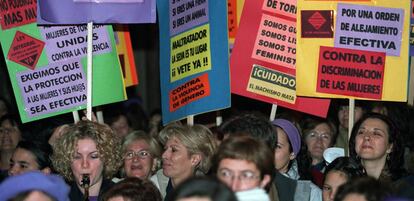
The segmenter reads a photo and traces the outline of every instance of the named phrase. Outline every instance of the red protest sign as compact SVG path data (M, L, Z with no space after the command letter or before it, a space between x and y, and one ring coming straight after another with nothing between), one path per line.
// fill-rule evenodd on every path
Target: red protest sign
M296 67L296 15L291 15L296 13L296 0L284 0L280 1L270 0L261 0L259 1L246 1L243 10L240 22L239 30L233 52L232 51L230 64L231 70L231 92L243 96L277 105L283 107L322 117L326 117L330 103L330 99L322 99L302 97L296 96L296 86L289 86L283 83L283 79L291 81L296 79L295 75ZM281 82L277 79L282 79L282 86Z
M172 112L192 102L202 98L210 95L210 87L208 75L206 72L205 74L204 74L189 81L181 85L174 89L169 92L170 112Z
M375 99L381 99L383 86L385 58L385 53L339 48L321 46L320 49L318 71L317 92L336 94Z
M0 3L0 21L1 29L4 30L23 25L35 22L36 20L36 11L37 7L36 0L22 1L11 1L1 0Z
M7 58L10 60L27 67L33 70L35 67L42 52L45 43L42 41L32 37L22 32L18 31L16 31L16 33L8 53Z

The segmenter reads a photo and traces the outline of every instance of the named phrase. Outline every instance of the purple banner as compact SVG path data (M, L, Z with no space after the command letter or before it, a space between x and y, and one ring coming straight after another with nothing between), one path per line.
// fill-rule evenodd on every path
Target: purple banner
M37 18L38 24L79 24L91 22L98 23L155 23L156 17L156 9L155 0L141 0L137 4L137 0L117 1L111 0L111 2L96 0L85 2L74 2L74 0L38 0L38 14Z
M79 26L62 26L40 27L41 33L45 43L46 43L45 47L48 58L50 62L57 62L69 59L77 58L81 57L86 56L87 52L87 25L81 25ZM93 30L93 51L94 55L112 52L111 42L109 41L107 26L99 25L94 25Z
M203 23L208 22L209 19L208 0L169 0L170 20L170 36L173 36L177 34L185 31Z
M384 52L388 55L396 56L400 56L400 50L402 37L404 16L404 9L367 6L338 3L337 12L338 10L335 32L335 47L347 48L379 52Z
M86 103L86 78L79 58L62 62L50 64L49 66L37 68L35 71L24 71L16 74L16 78L24 100L25 110L28 116L32 117L55 112L70 108L73 108L82 105Z

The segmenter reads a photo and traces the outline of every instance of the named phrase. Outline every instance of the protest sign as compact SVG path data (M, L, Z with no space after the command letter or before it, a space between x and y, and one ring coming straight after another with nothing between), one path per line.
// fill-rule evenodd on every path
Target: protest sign
M15 27L21 26L23 25L32 23L36 21L36 2L35 0L27 1L16 1L0 0L0 17L1 21L0 25L2 30L6 30Z
M40 27L34 22L26 24L9 26L0 30L0 40L3 52L6 56L6 64L22 122L32 121L85 108L86 96L86 64L85 51L86 45L84 26L68 26ZM125 94L119 62L115 50L115 45L112 27L99 25L95 27L96 31L94 38L94 62L96 67L93 73L94 89L93 102L94 106L125 100ZM13 7L14 1L4 1L2 6ZM0 23L5 23L4 18L0 19ZM27 3L36 1L24 1Z
M385 53L365 51L360 51L349 49L320 46L320 50L318 72L318 81L317 92L337 94L341 94L363 98L380 99L382 94L385 58Z
M384 0L361 2L349 2L321 1L319 5L310 4L305 0L298 0L298 15L297 54L297 94L302 96L340 98L371 99L389 101L407 101L408 61L409 20L411 16L410 7L410 2L406 1L391 2ZM330 22L327 18L333 18L333 37L327 37L317 36L310 38L302 35L304 29L310 18L303 18L304 13L317 11L333 13L329 16L322 15L318 22L321 27ZM320 59L326 51L336 54L337 50L344 51L342 56L348 57L347 61L340 61L327 64L328 59ZM330 80L329 89L320 86L329 85L321 80ZM366 72L375 72L369 80L366 76ZM321 74L323 65L332 67L325 68L325 74ZM366 58L366 62L363 66L361 58ZM348 82L343 83L345 77L350 78ZM333 80L337 88L333 88ZM355 62L349 63L349 58ZM384 52L385 57L381 56Z
M156 17L156 9L155 0L58 0L60 1L52 0L38 0L38 11L37 22L42 25L47 24L81 24L90 22L99 23L155 23Z
M231 57L231 85L232 93L255 99L311 114L323 117L326 116L330 101L325 99L305 98L296 96L296 78L295 74L296 66L296 25L295 21L296 5L296 0L285 0L281 1L269 0L264 0L260 1L246 1L244 7L238 32L234 48Z
M116 25L115 24L114 29L116 36L115 38L117 45L116 45L119 58L124 78L125 86L127 87L135 85L137 85L139 81L138 79L135 62L130 35L130 33L128 27L124 25Z
M223 108L229 107L230 103L230 94L228 60L228 37L227 32L228 28L226 19L227 13L227 5L225 1L212 2L208 0L165 0L157 1L160 23L160 69L163 124L184 118L189 115L193 115Z
M337 9L338 13L336 23L335 47L339 47L362 50L382 52L386 52L387 55L398 56L400 55L400 50L404 16L404 11L403 9L356 5L339 3Z

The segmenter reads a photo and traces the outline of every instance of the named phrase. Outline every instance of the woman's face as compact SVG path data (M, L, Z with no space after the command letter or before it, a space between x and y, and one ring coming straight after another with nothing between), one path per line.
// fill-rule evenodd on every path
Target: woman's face
M284 130L278 127L277 128L277 137L278 141L275 152L275 166L278 171L282 173L286 173L288 170L289 162L295 158L294 152L290 152L290 144L287 135Z
M17 148L14 152L10 161L9 175L13 176L21 174L26 172L35 170L39 170L39 164L37 163L35 155L33 154L29 151L25 149L19 148Z
M321 161L323 158L323 152L328 148L331 146L332 138L332 132L330 128L327 123L322 123L318 125L314 128L314 129L307 133L305 139L306 145L307 143L308 150L313 160Z
M91 187L99 182L103 180L103 163L100 155L97 148L95 141L89 138L85 138L87 139L82 139L78 140L75 150L71 165L71 169L78 186L81 186L82 182L82 178L84 174L89 175L90 181L90 185Z
M357 132L355 140L355 150L358 156L363 160L376 160L381 159L385 160L387 154L391 153L392 145L388 143L389 138L388 127L385 122L379 119L373 118L368 118L362 123Z
M344 128L348 129L349 125L348 126L349 116L349 106L340 106L340 108L338 112L338 116L339 124L342 128ZM354 110L354 118L355 122L359 120L362 117L363 113L364 113L362 108L358 106L356 106Z
M111 128L114 130L115 134L122 138L128 134L131 130L130 130L131 128L129 127L127 118L123 115L121 115L116 121L111 124Z
M9 120L8 120L1 122L0 133L0 150L11 150L15 149L18 143L21 138L21 135L19 130L11 124Z
M135 140L129 144L126 148L124 155L124 169L127 177L136 177L142 179L148 179L151 175L152 169L155 162L154 158L150 155L150 147L148 143L144 140Z
M339 187L340 186L345 183L347 182L347 177L343 172L332 170L334 171L330 171L326 176L322 189L322 193L323 201L333 201L337 191Z
M175 137L168 138L168 140L164 148L165 148L163 155L162 153L163 167L163 172L165 176L175 179L183 180L193 175L195 167L200 161L195 155L190 155L187 149L184 145L179 139Z
M255 188L264 188L267 183L268 183L270 179L269 175L266 175L262 181L261 179L261 175L260 171L254 163L246 160L236 159L231 159L227 158L220 161L217 171L217 175L218 179L224 183L235 192L249 190Z

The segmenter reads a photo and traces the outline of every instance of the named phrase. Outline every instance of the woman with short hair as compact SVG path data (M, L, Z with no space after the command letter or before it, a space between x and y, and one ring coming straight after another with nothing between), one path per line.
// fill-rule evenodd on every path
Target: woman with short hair
M241 135L239 136L231 137L225 140L221 143L213 160L213 166L212 171L218 178L235 192L243 192L256 191L257 198L269 200L269 197L265 191L269 189L273 176L275 170L273 153L267 145L263 142L246 135ZM237 194L239 199L244 196L240 194Z
M208 128L202 125L193 125L195 126L173 124L166 127L159 134L161 141L164 146L164 151L162 155L162 168L165 176L169 177L169 181L165 190L161 187L160 191L168 197L170 192L180 183L189 178L198 174L207 174L210 169L211 164L211 160L216 150L217 145L212 133Z
M123 166L122 171L126 177L136 177L142 179L149 179L158 169L162 152L161 147L157 140L152 137L144 131L133 131L133 132L124 137L122 144L123 162Z
M47 143L45 143L34 141L23 140L18 143L16 148L10 160L10 167L8 171L9 175L12 176L18 175L27 172L37 170L41 171L47 174L51 173L53 169L52 164L50 157L53 152L52 147Z

